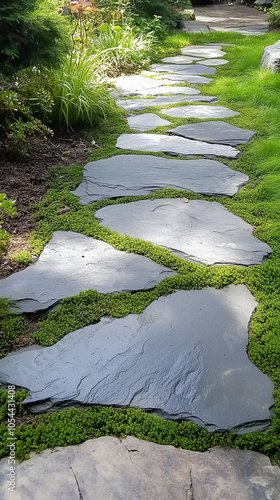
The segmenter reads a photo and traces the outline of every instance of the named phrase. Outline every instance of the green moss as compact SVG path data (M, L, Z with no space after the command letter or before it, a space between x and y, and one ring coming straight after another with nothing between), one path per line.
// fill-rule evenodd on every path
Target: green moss
M24 320L20 317L10 311L10 307L8 299L0 299L0 358L5 356L10 351L13 346L14 342L17 338L21 337L25 334L26 330L26 324ZM1 403L0 405L0 413L1 411Z

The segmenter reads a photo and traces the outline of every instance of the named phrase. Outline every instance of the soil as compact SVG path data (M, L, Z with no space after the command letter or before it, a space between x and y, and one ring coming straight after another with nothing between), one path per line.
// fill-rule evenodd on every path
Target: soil
M0 193L5 193L7 198L15 200L17 213L13 218L9 217L5 217L3 227L11 236L7 253L2 255L0 262L0 280L11 274L24 268L11 260L11 256L15 253L24 249L30 250L28 243L30 237L30 233L36 229L36 223L34 222L30 205L34 203L39 203L42 199L49 187L49 176L48 171L51 166L56 166L85 165L92 149L92 145L81 136L83 135L76 133L63 133L54 133L54 136L43 143L39 143L35 141L31 144L30 154L27 159L11 159L5 151L4 147L0 148Z

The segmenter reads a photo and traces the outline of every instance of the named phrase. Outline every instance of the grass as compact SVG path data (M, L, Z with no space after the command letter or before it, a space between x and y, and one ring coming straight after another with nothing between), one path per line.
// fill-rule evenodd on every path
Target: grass
M168 189L146 196L99 202L84 208L70 191L80 183L82 167L52 169L52 187L41 204L34 209L39 230L33 236L33 253L40 253L55 230L73 230L101 239L120 249L144 255L177 271L178 275L164 280L151 291L145 292L100 295L95 291L83 292L76 297L64 299L58 308L39 324L39 328L35 335L36 340L43 345L51 345L74 329L96 322L104 315L119 317L132 313L138 313L159 297L176 289L199 289L206 286L221 288L231 283L246 285L259 303L250 325L248 352L250 358L275 384L275 405L271 430L239 436L233 433L210 433L189 422L170 422L136 409L120 409L101 407L82 409L73 409L54 414L38 416L34 424L17 426L17 458L25 459L30 451L39 451L47 447L80 443L87 439L104 435L132 435L159 443L200 451L216 445L227 445L259 451L280 462L280 270L280 103L279 97L280 75L261 70L259 66L264 46L271 44L278 40L277 32L249 38L236 34L215 32L207 34L172 33L161 45L161 56L178 53L180 47L190 44L199 44L215 42L234 43L234 47L224 47L230 64L218 68L210 84L201 86L202 93L219 97L218 105L226 105L241 115L224 120L237 126L254 130L258 134L249 144L239 147L243 154L239 159L226 163L232 168L248 174L251 182L232 198L222 197L207 198L193 193ZM273 251L271 257L261 266L242 268L231 266L200 266L174 256L164 249L143 241L119 235L99 225L94 216L96 209L109 204L125 203L140 199L183 196L192 199L205 199L217 201L254 226L255 236L268 243ZM94 138L101 148L93 151L90 159L95 160L119 154L132 154L136 152L119 150L115 147L117 136L129 130L121 110L118 115L108 117L107 122L94 130ZM7 454L6 444L8 436L4 413L1 425L2 434L0 447L2 455ZM65 204L72 209L69 213L58 216L57 209ZM179 119L171 119L175 126L184 123ZM2 395L3 402L6 396L5 390ZM24 410L19 406L19 414Z

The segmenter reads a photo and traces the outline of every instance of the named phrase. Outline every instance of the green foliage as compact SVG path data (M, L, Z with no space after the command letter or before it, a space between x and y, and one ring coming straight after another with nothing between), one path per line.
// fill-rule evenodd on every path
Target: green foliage
M8 216L13 217L16 213L15 202L14 200L6 199L6 195L4 193L0 193L0 257L2 253L7 251L7 244L10 238L9 234L8 234L2 226L3 226L3 218L8 215Z
M10 311L9 303L7 299L0 299L0 358L6 355L11 349L16 338L20 337L24 334L26 330L26 326L24 320L20 317Z
M184 18L180 13L180 11L188 6L191 6L191 2L188 0L132 0L131 5L131 12L139 15L144 18L146 17L151 18L155 16L159 16L164 24L168 26L173 28L182 26L182 21Z
M25 249L20 252L15 253L11 258L11 260L22 266L24 265L25 266L32 263L32 257L30 253Z

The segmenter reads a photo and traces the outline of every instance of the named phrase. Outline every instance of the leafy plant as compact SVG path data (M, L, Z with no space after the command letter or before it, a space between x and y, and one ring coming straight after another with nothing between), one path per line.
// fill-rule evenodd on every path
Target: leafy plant
M8 215L12 217L16 214L15 202L14 200L6 199L6 195L4 193L0 193L0 257L2 253L7 251L7 244L10 239L10 235L3 229L2 224L3 226L3 222L2 218Z

